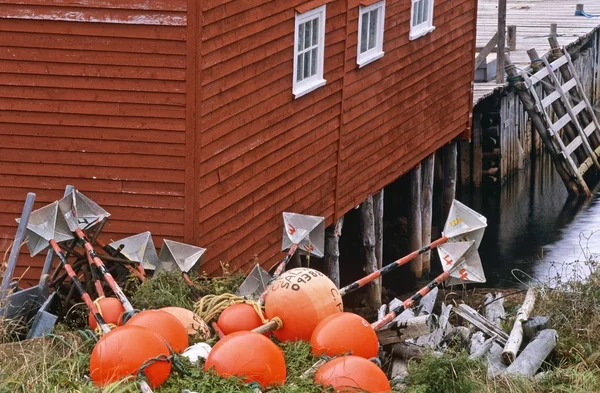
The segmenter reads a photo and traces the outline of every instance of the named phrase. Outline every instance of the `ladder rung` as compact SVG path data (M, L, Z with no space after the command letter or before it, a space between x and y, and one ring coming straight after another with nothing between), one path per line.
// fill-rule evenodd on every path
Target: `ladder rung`
M572 140L566 147L565 149L565 153L566 155L570 155L582 144L582 140L580 136L578 136Z
M585 135L589 137L596 129L595 125L593 122L589 124L588 125L584 130Z
M564 115L558 120L558 121L552 124L552 128L554 132L557 132L565 126L571 119L569 114L568 113Z
M546 108L559 98L560 98L560 93L557 91L555 91L549 95L542 100L542 104L543 108ZM566 83L561 86L561 87L565 93L569 91L571 89L576 86L576 81L575 79L571 79Z
M543 68L543 69L537 72L530 77L532 80L534 84L539 82L540 81L544 78L548 76L548 72L547 68ZM555 70L567 63L567 59L566 56L562 56L550 64L553 70Z
M582 110L586 108L586 105L585 101L582 101L574 107L573 108L573 112L575 116L579 114Z
M593 163L593 161L591 157L588 157L579 167L578 169L579 173L583 176L587 171L588 169L592 167Z

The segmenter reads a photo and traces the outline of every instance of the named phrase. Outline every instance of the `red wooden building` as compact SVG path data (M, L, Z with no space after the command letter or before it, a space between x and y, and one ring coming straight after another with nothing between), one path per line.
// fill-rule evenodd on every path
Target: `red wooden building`
M225 0L0 0L0 232L2 249L6 249L16 230L16 221L27 192L36 192L38 206L60 198L66 184L72 184L113 214L104 232L113 240L150 229L159 248L162 237L207 246L204 269L211 274L219 270L219 261L226 261L236 268L245 268L254 256L269 266L280 256L282 211L291 211L325 216L327 225L403 174L428 155L470 128L476 17L476 0L293 0L289 1ZM39 264L22 255L20 269L32 264L27 276L39 277Z

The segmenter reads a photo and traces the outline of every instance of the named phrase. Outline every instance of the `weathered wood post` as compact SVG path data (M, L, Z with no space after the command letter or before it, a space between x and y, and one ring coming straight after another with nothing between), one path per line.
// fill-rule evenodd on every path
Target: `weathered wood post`
M551 23L550 29L550 33L549 37L556 37L557 35L557 23Z
M324 267L325 273L335 284L339 289L340 285L340 280L339 259L340 255L339 244L339 239L341 235L344 220L344 216L341 216L333 226L327 228L325 235L326 245Z
M535 73L545 67L541 61L535 48L531 48L527 53L531 62L531 68ZM563 103L559 98L552 103L553 109L558 118L561 118L567 114L567 111ZM572 123L567 123L563 128L566 134L569 143L577 137L577 131L573 128ZM547 95L551 94L554 90L551 83L548 78L544 78L541 84L544 91ZM586 160L586 156L582 149L576 149L575 154L580 165Z
M506 35L506 18L507 0L498 0L498 29L497 56L496 83L504 83L504 72L505 64L504 57L505 53Z
M545 123L542 118L535 109L535 102L524 83L524 82L515 81L516 91L520 98L532 122L532 126L537 130L538 134L542 140L547 151L552 158L558 173L565 184L570 194L577 195L582 195L578 186L571 178L564 161L559 157L556 149L547 131ZM509 59L505 57L506 69L507 75L511 77L518 77L518 73L516 69Z
M472 144L473 153L472 162L472 173L473 183L474 187L480 187L482 182L482 162L483 158L482 141L481 113L475 112L473 113Z
M516 51L517 41L517 26L515 25L510 25L508 26L507 27L507 41L509 48L510 51Z
M471 168L470 164L471 158L471 145L469 141L460 140L456 143L458 143L459 157L460 163L459 167L460 173L459 180L461 185L467 185L470 183L471 173Z
M377 261L377 268L380 269L382 268L383 258L383 227L384 205L384 189L381 189L379 193L375 194L373 197L374 222L375 236L375 253ZM381 277L377 279L380 286L382 286L382 279Z
M373 197L371 195L360 205L361 219L361 233L362 241L365 253L365 272L369 274L377 270L377 260L375 250L375 246L376 242L375 237L375 229L373 205ZM369 306L378 309L381 305L381 287L377 279L366 286L367 290L367 302Z
M435 159L435 153L433 153L425 158L422 163L422 173L423 177L422 188L422 246L427 245L431 243L432 216L433 196L434 173ZM421 255L422 261L422 270L424 274L428 274L430 271L430 261L431 255L429 251Z
M410 187L411 195L408 214L408 226L409 246L410 252L420 249L422 245L422 238L423 234L422 229L422 222L421 213L422 209L421 204L421 195L422 191L421 182L421 165L419 162L410 172ZM420 278L422 275L423 269L421 256L417 256L411 263L411 270L416 278Z
M443 147L444 160L443 161L443 174L444 172L443 181L443 214L441 219L443 223L448 216L451 205L455 198L457 167L457 152L456 141L453 140Z

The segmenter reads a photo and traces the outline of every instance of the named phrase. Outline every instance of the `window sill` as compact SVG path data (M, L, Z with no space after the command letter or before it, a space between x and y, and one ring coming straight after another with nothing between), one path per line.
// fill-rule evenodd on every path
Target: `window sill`
M297 99L325 85L327 80L323 79L318 79L304 85L300 86L293 90L294 98Z
M361 68L372 62L381 58L384 56L385 52L381 51L382 52L378 52L371 54L365 58L356 61L360 69Z
M435 26L430 26L432 27L413 29L409 34L409 40L414 40L423 36L430 33L435 30Z

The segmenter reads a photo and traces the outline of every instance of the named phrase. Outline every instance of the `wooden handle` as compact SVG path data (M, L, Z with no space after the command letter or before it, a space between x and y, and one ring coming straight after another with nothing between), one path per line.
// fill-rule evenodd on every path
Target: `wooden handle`
M279 325L278 322L273 320L259 327L252 330L252 331L260 334L264 334L278 329Z

